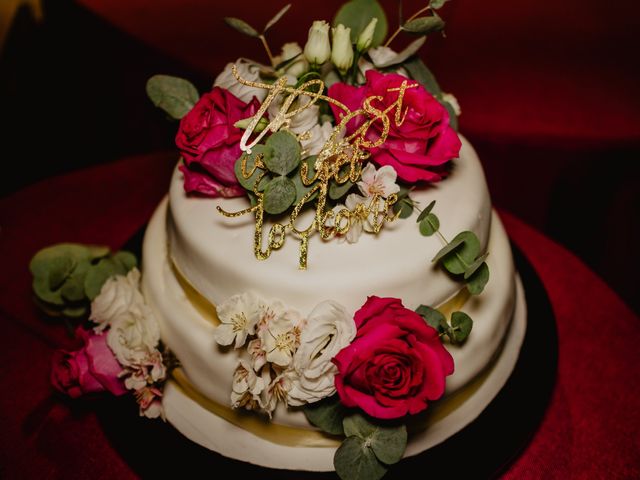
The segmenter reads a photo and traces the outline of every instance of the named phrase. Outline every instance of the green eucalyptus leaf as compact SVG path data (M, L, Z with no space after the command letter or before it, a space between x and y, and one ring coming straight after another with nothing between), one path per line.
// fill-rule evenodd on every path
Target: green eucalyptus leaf
M454 274L462 274L474 261L479 254L481 248L480 243L476 235L472 232L468 231L464 231L454 238L454 241L459 238L463 238L463 243L452 252L442 258L442 264L447 271Z
M49 288L49 281L48 277L44 276L38 276L33 279L32 287L35 294L40 300L51 305L60 306L64 305L64 301L60 289L53 291Z
M72 257L67 255L56 257L51 259L49 266L48 276L49 282L49 289L54 291L60 288L68 277L70 276L76 265L76 263Z
M329 185L329 197L334 200L338 200L347 194L348 192L355 184L349 180L342 184L339 184L332 180Z
M94 246L86 246L78 244L68 243L62 243L43 248L37 252L31 260L29 268L34 276L48 276L51 266L51 262L60 257L70 257L74 262L79 263L84 260L96 258L107 255L109 251L108 247Z
M343 420L347 411L340 401L337 395L325 399L314 403L304 405L303 411L309 422L326 432L333 435L344 435Z
M359 413L355 413L344 418L343 424L345 436L356 436L365 439L371 436L375 433L377 426L373 424L363 415Z
M404 31L415 34L426 35L443 30L445 26L445 22L435 12L433 16L427 16L419 17L407 22L401 27Z
M437 98L442 97L442 91L435 77L420 58L416 56L409 60L403 63L403 67L407 70L412 79L413 79L420 83L430 93Z
M65 282L61 289L61 293L62 297L65 301L72 302L79 302L85 299L85 294L84 287L83 278L76 276L72 276Z
M431 261L434 263L440 261L444 257L456 249L465 242L465 238L458 235L452 241L447 243L442 249L438 251Z
M260 36L259 32L252 27L246 22L238 18L232 17L225 17L224 19L225 23L237 31L248 36L253 37L258 37Z
M294 184L296 189L296 198L294 204L300 202L305 195L314 187L315 182L308 186L303 184L300 172L300 168L297 168L290 177ZM315 171L315 163L317 156L310 156L303 160L307 165L308 169L307 178L313 178ZM315 199L318 195L318 190L316 190L307 201L309 202Z
M268 169L272 172L279 175L286 175L293 171L300 164L301 158L301 147L296 137L292 133L282 130L271 135L266 142L266 146L273 150L271 156L265 157L263 161Z
M295 184L288 178L284 176L280 176L275 178L268 183L264 191L263 206L266 213L273 214L280 214L287 210L294 202L296 198L296 191Z
M435 200L434 200L429 203L429 205L421 212L416 221L418 223L422 221L426 216L430 214L436 202Z
M281 9L277 14L268 21L263 30L263 34L281 19L284 14L288 11L291 6L291 4L287 4L286 6Z
M490 274L488 266L484 261L477 270L466 280L467 284L467 288L469 292L473 295L479 295L483 290L489 280Z
M381 68L385 68L405 62L409 58L416 54L426 40L424 36L417 39L412 42L404 49L393 57L388 60L375 65L376 67Z
M469 335L472 329L473 325L473 321L467 314L463 312L458 311L452 313L451 320L452 334L453 336L452 340L457 343L461 343L465 341Z
M396 463L401 460L406 449L407 441L407 433L406 426L404 424L397 426L379 426L370 440L370 445L376 457L382 462L387 465L391 465Z
M244 130L246 130L249 126L253 120L253 117L245 118L234 123L234 127ZM262 117L255 126L253 130L254 133L259 133L263 131L267 127L269 123L266 118Z
M356 43L357 39L360 34L374 17L378 18L371 45L371 49L382 44L387 34L388 24L384 10L377 0L351 0L346 3L339 9L333 22L334 27L341 23L346 27L351 28L351 39L352 43Z
M147 82L146 87L146 91L149 97L156 106L162 109L172 117L176 119L180 119L188 113L198 101L199 97L198 91L192 83L187 80L177 77L165 75L153 75Z
M412 215L414 208L413 203L405 198L398 201L394 204L392 208L394 213L400 217L398 218L404 219L408 218Z
M64 308L61 312L64 317L73 319L80 318L84 317L86 315L88 308L82 304L78 306L69 306Z
M442 8L442 6L449 0L431 0L429 4L429 7L432 9L436 10Z
M84 286L86 295L92 302L99 294L103 285L111 276L118 275L122 275L126 274L126 270L122 264L110 258L102 258L96 265L92 265L87 272L85 279Z
M438 231L440 225L438 217L434 213L430 213L424 218L423 218L419 225L419 229L421 234L425 236L430 236L434 234Z
M242 173L242 162L245 157L247 159L246 166L246 171L249 172L253 169L257 156L262 155L263 160L272 155L273 150L265 145L257 145L252 148L251 155L244 152L238 160L236 160L234 167L235 174L238 181L244 188L252 192L256 182L264 170L258 168L246 179ZM263 191L269 180L269 176L264 176L260 182L258 187L258 191Z
M465 270L464 275L464 279L466 280L474 274L480 267L484 262L488 256L489 254L487 251L486 253L475 259L471 265Z
M136 267L138 262L136 256L132 253L127 251L121 250L123 251L119 251L112 256L113 260L121 264L125 270L127 272Z
M459 128L458 121L458 117L452 105L448 102L444 100L439 99L440 103L445 107L449 115L449 122L451 127L457 132Z
M376 457L371 447L367 445L363 439L353 436L345 439L336 452L334 458L334 465L337 473L342 480L378 480L385 475L387 469Z
M425 305L421 305L415 310L429 325L435 329L440 333L444 333L448 327L448 325L444 316L441 312L435 309Z

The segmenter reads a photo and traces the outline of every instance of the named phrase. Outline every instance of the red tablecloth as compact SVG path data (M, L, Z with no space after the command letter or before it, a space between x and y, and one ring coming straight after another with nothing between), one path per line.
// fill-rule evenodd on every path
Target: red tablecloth
M53 395L48 381L50 356L53 350L69 343L64 327L39 315L31 299L28 260L40 248L59 241L70 241L107 244L117 248L144 224L165 192L176 156L168 153L130 158L41 182L0 201L0 246L3 274L0 280L0 317L2 328L0 355L0 472L4 478L135 478L136 474L118 454L107 438L94 412L86 404L62 401ZM637 318L606 285L575 256L506 212L501 215L510 236L531 262L547 289L556 318L559 338L558 379L549 408L539 429L526 449L505 474L504 478L524 479L541 478L640 478L640 347L640 324ZM526 406L520 405L522 412L526 416Z

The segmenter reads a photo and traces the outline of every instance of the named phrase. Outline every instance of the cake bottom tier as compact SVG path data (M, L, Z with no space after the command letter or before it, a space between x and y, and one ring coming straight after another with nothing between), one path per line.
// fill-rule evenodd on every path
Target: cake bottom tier
M339 442L323 435L310 425L300 410L279 408L270 423L256 414L234 411L229 408L231 384L238 357L233 353L220 349L214 339L215 318L212 305L204 303L174 268L168 253L166 226L167 199L160 204L149 224L144 242L143 291L160 324L162 339L180 360L181 367L165 391L164 404L168 420L188 438L226 456L269 467L299 470L325 471L333 469L333 455ZM447 390L444 398L432 405L413 428L405 456L415 455L443 441L476 418L501 389L514 367L526 328L526 311L522 289L515 274L508 240L498 217L493 214L488 261L492 278L481 296L469 299L462 309L474 319L474 330L463 347L447 345L455 361L456 371L447 381ZM281 299L286 302L286 291Z

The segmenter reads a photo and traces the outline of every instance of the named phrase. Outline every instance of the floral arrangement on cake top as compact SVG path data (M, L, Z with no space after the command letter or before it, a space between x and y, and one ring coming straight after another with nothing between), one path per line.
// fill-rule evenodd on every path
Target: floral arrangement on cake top
M280 300L261 297L252 292L239 292L215 306L214 341L238 360L230 382L229 404L216 410L243 408L271 418L278 407L302 410L311 424L340 441L334 461L336 471L343 480L378 479L405 455L408 425L444 394L447 377L454 372L454 361L444 344L463 344L472 331L472 318L457 309L471 295L480 295L490 276L486 257L474 232L463 231L449 241L440 233L434 202L421 209L409 194L416 186L442 180L462 147L456 131L459 108L453 95L444 93L417 54L427 35L442 31L445 25L437 12L447 0L432 0L398 27L386 41L387 19L377 0L350 0L338 12L333 22L313 21L305 44L289 43L274 57L265 35L288 12L288 4L259 31L238 18L226 18L227 25L262 42L267 59L264 63L243 58L229 64L216 78L211 90L201 95L186 79L157 74L148 81L147 92L155 104L180 121L176 138L186 194L210 197L246 197L246 209L228 212L222 200L211 215L255 216L254 255L264 261L291 236L299 241L299 268L308 268L309 238L315 234L326 240L337 237L355 244L363 233L379 234L386 222L409 218L416 209L417 232L425 236L438 235L443 245L431 260L465 286L443 309L422 305L411 311L399 298L381 298L373 292L355 313L331 299L320 302L309 312L300 312ZM112 253L104 247L61 244L37 252L31 263L34 291L45 312L81 321L76 334L84 344L78 351L57 351L51 380L55 388L73 397L107 390L117 396L132 391L143 416L163 416L161 401L165 382L172 377L179 383L179 362L161 342L159 322L141 291L136 259L126 252ZM398 53L389 46L402 31L418 37Z

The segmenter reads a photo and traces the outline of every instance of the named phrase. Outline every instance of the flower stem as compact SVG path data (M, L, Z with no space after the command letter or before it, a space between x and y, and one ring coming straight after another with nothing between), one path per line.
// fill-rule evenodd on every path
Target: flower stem
M430 6L426 6L411 16L407 21L403 23L403 25L413 20L419 16L421 14L429 10L430 10ZM384 46L388 48L389 45L402 30L402 25L400 25L397 29L387 41Z
M265 37L262 33L258 38L260 39L262 43L269 58L270 63L272 67L275 67L275 63L274 58L267 42Z

